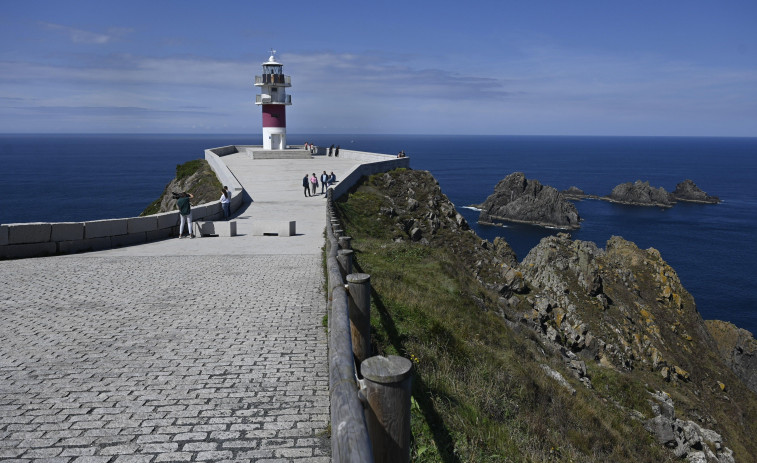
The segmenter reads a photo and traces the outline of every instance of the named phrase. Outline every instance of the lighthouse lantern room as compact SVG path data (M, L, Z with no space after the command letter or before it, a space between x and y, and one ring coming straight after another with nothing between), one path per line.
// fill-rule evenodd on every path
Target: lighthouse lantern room
M277 62L275 58L276 50L271 50L271 54L267 62L262 63L263 69L262 75L256 76L254 85L261 88L261 93L256 96L256 105L262 105L263 149L268 150L282 150L286 148L286 106L291 104L291 96L286 94L286 88L291 86L290 76L283 75L282 64Z

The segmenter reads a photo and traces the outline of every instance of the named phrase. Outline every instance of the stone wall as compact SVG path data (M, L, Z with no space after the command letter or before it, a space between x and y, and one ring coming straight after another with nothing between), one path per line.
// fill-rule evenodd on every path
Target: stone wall
M335 199L347 193L364 176L369 176L377 173L386 172L398 168L409 168L410 164L409 158L397 158L393 156L369 153L355 152L346 151L344 157L347 158L352 155L346 153L354 153L355 156L361 156L358 159L366 161L366 163L358 165L333 187L333 196ZM343 156L341 149L339 157ZM365 159L361 158L365 155Z

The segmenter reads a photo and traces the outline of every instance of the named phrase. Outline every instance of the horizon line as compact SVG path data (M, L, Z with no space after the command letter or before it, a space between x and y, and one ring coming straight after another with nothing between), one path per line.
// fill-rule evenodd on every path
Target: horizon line
M639 135L619 134L607 135L585 134L500 134L486 133L474 134L468 133L462 134L412 133L337 133L300 132L302 133L289 133L288 136L390 136L399 137L403 136L414 137L442 137L446 138L455 137L547 137L564 138L577 137L614 138L746 138L750 139L757 138L757 135ZM4 132L0 131L0 136L22 136L49 135L64 136L68 135L75 136L113 136L117 135L126 136L171 136L235 136L258 137L262 138L262 134L252 134L240 132Z

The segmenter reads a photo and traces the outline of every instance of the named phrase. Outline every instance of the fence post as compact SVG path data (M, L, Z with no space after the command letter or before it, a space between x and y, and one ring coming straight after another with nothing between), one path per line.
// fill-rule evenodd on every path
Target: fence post
M367 402L366 412L366 421L372 445L375 463L405 463L410 461L410 407L412 362L405 358L392 355L388 357L376 356L366 359L360 366L365 386L364 394Z
M353 351L357 359L358 365L370 356L370 299L371 287L369 274L361 273L347 274L349 313Z
M338 244L340 249L352 249L351 246L351 240L352 238L348 236L342 236L338 238Z
M337 251L337 259L343 279L352 273L353 253L355 251L349 250L345 250L341 249Z

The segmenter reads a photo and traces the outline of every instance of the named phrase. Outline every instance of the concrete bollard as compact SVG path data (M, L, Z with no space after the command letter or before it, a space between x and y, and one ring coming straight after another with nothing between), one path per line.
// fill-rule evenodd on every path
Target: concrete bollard
M369 274L361 273L348 274L346 278L348 285L348 305L353 352L359 364L371 355L370 346L370 299L371 287Z
M333 230L334 234L337 238L338 239L343 236L343 230L340 228L336 228Z
M361 365L361 372L364 379L365 388L363 392L367 402L365 413L369 436L372 443L374 463L404 463L410 461L410 410L412 362L405 358L393 355L388 357L376 356L366 359Z
M342 236L338 238L338 244L340 249L352 249L351 246L351 240L352 238L348 236Z
M352 263L353 255L354 251L350 250L337 250L337 261L338 261L343 280L350 274L352 273Z

